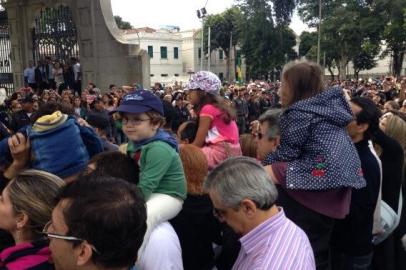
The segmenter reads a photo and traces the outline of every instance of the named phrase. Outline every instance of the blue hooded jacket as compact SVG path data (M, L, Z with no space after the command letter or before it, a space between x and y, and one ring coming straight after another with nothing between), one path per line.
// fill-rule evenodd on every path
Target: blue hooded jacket
M345 187L360 188L365 187L366 183L362 172L361 163L356 149L345 127L353 120L352 112L348 102L344 97L342 89L335 87L326 90L317 95L310 98L298 101L284 111L280 118L281 142L276 151L269 154L263 163L267 165L277 162L288 162L286 178L286 188L291 189L314 190L324 190Z
M102 142L92 128L80 126L73 116L69 116L66 122L56 128L50 130L45 132L35 132L30 124L18 131L29 137L31 142L31 168L42 170L52 173L62 178L70 176L79 172L85 168L89 159L93 156L103 151ZM12 162L12 158L10 152L7 141L7 137L0 142L0 165L6 165Z

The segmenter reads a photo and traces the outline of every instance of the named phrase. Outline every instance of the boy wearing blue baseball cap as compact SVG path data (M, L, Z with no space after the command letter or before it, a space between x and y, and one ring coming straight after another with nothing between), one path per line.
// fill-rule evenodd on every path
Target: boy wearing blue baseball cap
M186 184L183 167L178 152L178 145L176 139L162 129L165 122L162 102L159 98L148 91L142 90L125 95L123 99L116 111L121 114L123 126L123 131L129 140L127 148L127 153L140 165L140 178L138 186L141 190L147 202L147 223L148 227L144 239L144 243L140 250L141 255L145 244L148 240L150 233L156 226L162 222L173 218L181 211L183 202L186 197Z

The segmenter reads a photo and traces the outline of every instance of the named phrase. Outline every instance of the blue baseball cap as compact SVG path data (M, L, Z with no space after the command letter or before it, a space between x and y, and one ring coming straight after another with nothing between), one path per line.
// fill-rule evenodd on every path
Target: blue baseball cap
M157 112L164 116L164 113L162 101L156 96L152 92L144 90L138 90L128 94L124 96L119 106L114 112L127 113L133 113L135 114L147 112L152 110Z

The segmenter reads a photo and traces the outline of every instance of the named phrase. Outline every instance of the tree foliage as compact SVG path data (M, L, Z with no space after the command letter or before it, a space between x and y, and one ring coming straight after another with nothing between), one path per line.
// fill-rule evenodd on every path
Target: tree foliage
M283 1L255 0L240 0L239 6L243 15L240 39L241 49L246 61L248 78L259 78L267 75L271 72L278 70L288 61L297 57L293 48L296 44L296 37L292 30L287 26L292 12L289 8L293 7Z
M385 23L380 16L381 8L377 8L374 1L346 0L326 1L322 1L322 18L319 22L319 0L301 0L298 7L300 16L310 26L318 26L321 22L321 57L326 56L326 65L330 70L334 66L339 67L339 74L341 78L345 77L346 67L351 60L359 60L368 58L370 60L376 58L379 53L379 49L364 51L361 48L379 48ZM363 68L370 66L366 64ZM357 68L362 68L358 65Z
M339 54L334 57L334 60L339 66L342 73L349 60L353 61L356 67L356 74L359 68L363 69L367 69L372 67L380 50L381 40L385 42L385 48L384 55L390 55L392 58L392 70L395 75L399 76L402 69L403 58L406 51L406 0L356 0L337 0L333 1L323 1L321 26L322 30L322 39L335 41L331 44ZM297 5L300 16L308 25L313 27L319 25L318 12L318 0L298 0ZM364 48L374 48L366 50ZM325 46L322 50L326 50Z
M125 21L123 21L122 17L118 16L114 16L114 18L119 29L124 30L132 29L133 27L129 22Z
M377 0L376 4L382 11L383 16L386 20L385 28L383 33L383 37L386 42L387 48L386 53L390 53L392 60L392 70L395 75L399 76L401 72L404 56L406 52L406 0L390 0L392 1Z
M204 51L206 54L208 51L208 28L210 27L211 31L210 38L210 52L217 49L222 49L225 55L227 63L227 72L226 76L229 81L233 79L230 73L230 67L231 63L230 58L230 44L232 48L237 45L240 38L241 31L242 17L242 13L238 7L233 7L220 14L210 15L205 19L204 30Z
M211 29L211 51L218 49L222 49L227 57L229 56L230 48L230 42L232 38L232 46L235 46L237 44L240 37L242 18L241 10L237 7L233 7L228 9L222 13L208 16L205 21L204 28L204 40L208 41L208 27L212 28ZM208 48L208 44L209 43L205 42L204 46L204 50L207 54Z
M299 53L299 57L305 57L312 48L314 46L317 44L317 33L315 32L311 32L303 31L300 36Z

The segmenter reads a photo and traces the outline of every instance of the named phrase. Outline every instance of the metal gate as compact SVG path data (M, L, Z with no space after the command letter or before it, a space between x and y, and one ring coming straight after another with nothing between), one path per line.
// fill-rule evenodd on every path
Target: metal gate
M14 90L13 75L11 61L11 44L9 32L9 27L8 23L7 12L1 7L0 14L0 87L5 88L8 95L12 93Z
M33 46L33 58L35 63L48 57L50 57L53 61L57 61L61 63L69 63L69 58L74 57L79 58L79 48L77 40L77 31L70 8L62 5L57 8L44 8L35 19L35 26L32 30Z

